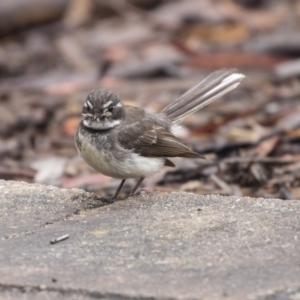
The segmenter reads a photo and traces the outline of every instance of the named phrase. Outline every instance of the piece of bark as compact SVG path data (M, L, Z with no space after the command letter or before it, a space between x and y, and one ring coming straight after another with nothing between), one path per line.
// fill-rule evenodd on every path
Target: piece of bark
M44 0L0 0L0 36L7 34L14 31L19 30L29 25L45 23L54 21L60 19L63 15L69 1L67 0L50 0L52 1Z
M64 23L66 27L70 29L71 28L73 29L82 25L83 25L89 21L91 17L94 6L94 1L92 0L71 0L66 11L64 18Z
M282 56L269 55L253 53L249 52L221 52L219 53L204 53L193 57L187 61L186 65L191 68L200 68L213 69L234 67L241 68L247 67L256 68L264 68L271 69L278 64L287 60L287 58Z
M275 66L275 73L277 77L281 80L287 79L291 77L295 77L300 75L300 59L295 59L293 60L292 60L280 63L279 64ZM300 51L300 46L299 49Z

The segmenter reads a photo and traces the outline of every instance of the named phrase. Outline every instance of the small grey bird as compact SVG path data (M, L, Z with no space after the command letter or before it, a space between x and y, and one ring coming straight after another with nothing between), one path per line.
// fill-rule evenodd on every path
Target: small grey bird
M91 91L88 95L82 110L82 118L75 137L75 142L78 153L91 167L105 175L122 180L113 197L107 199L112 201L116 199L126 179L131 178L140 178L129 195L132 196L145 178L159 172L164 166L175 167L174 163L169 158L173 157L204 158L192 150L172 133L173 129L187 116L200 109L238 86L245 76L232 70L220 70L213 73L205 79L190 89L181 96L158 113L149 112L133 106L124 105L116 94L105 89Z

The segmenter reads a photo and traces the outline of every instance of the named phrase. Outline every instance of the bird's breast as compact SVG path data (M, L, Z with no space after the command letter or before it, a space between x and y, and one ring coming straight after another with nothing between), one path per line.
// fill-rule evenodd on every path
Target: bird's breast
M75 140L77 149L81 157L93 168L99 172L110 177L122 179L146 177L153 175L162 169L165 162L165 158L144 157L129 150L119 148L114 145L109 143L107 136L97 137L97 141L86 137L79 131Z
M89 165L96 170L107 176L111 176L111 163L113 156L110 151L109 151L104 148L109 148L107 142L107 136L103 135L95 137L86 136L79 131L76 138L76 147L80 155L87 163Z

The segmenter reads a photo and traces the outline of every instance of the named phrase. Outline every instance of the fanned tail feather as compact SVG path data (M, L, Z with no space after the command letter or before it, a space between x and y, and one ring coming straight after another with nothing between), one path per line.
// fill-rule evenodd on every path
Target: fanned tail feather
M172 123L177 124L179 123L187 116L202 108L230 91L237 87L240 83L245 77L242 73L237 73L237 69L222 69L211 74L206 78L193 87L191 88L176 100L163 109L162 112L166 114L172 121Z

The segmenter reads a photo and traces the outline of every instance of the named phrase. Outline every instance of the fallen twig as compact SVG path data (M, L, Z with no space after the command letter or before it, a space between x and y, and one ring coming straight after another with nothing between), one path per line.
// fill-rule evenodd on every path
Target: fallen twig
M65 240L69 238L69 235L67 234L65 235L64 235L60 237L53 239L50 241L50 244L55 244Z

